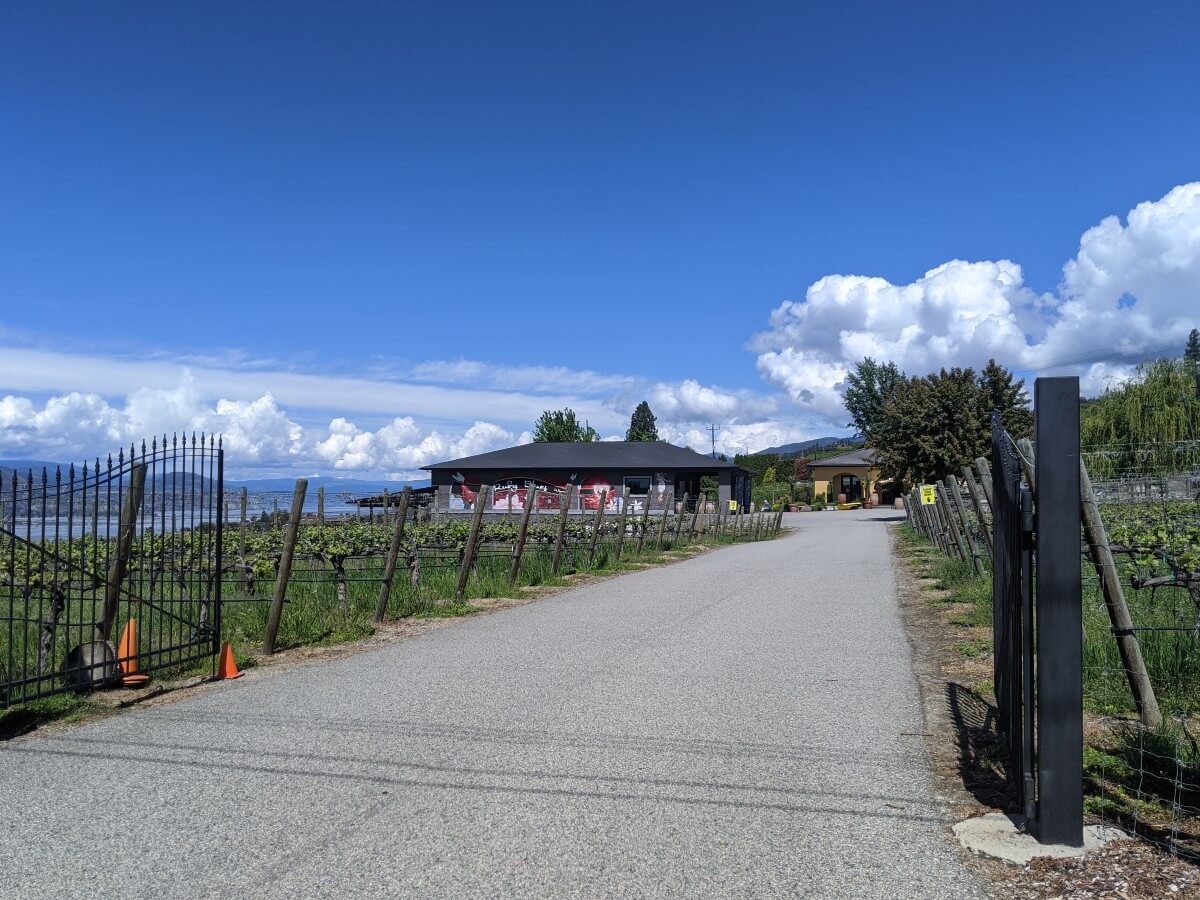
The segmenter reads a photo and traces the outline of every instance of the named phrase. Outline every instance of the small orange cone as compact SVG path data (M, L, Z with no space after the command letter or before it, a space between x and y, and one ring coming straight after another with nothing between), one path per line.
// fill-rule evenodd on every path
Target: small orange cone
M121 681L122 686L129 687L141 687L148 683L150 679L148 675L138 673L137 651L138 643L137 619L131 618L127 621L122 633L118 647L118 664L122 674Z
M216 678L219 680L230 679L240 678L244 673L237 668L234 658L230 642L226 640L223 644L221 649Z

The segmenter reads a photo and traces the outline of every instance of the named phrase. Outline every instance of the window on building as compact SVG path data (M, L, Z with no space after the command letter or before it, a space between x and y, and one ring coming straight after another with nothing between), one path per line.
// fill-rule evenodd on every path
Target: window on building
M640 496L646 495L650 492L651 478L648 476L624 476L624 485L629 491L631 495Z

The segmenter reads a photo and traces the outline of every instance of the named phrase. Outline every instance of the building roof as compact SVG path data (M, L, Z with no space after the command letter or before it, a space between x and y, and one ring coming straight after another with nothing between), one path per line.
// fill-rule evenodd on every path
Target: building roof
M638 469L673 471L686 470L716 471L741 469L733 463L712 458L689 449L662 442L601 441L597 442L531 443L425 466L424 470L455 469L477 470L496 469Z
M879 462L878 458L873 449L868 447L863 447L836 456L813 461L808 464L810 468L820 467L877 466Z

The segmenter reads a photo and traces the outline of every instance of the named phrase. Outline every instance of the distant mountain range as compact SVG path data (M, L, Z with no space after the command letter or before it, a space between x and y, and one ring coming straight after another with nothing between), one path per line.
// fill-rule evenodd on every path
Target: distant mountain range
M419 487L429 485L429 478L412 481L397 481L343 478L315 475L309 477L309 492L315 495L316 487L324 485L328 494L349 493L357 495L376 494L386 490L394 493L402 490L406 486ZM51 461L26 459L0 459L0 476L7 484L15 470L22 484L32 469L35 482L40 482L41 473L44 468L52 481L56 466L61 466L65 478L69 466ZM227 495L243 487L252 492L270 492L291 491L295 486L296 477L273 477L269 478L234 479L226 478L225 488ZM76 463L76 476L82 475L82 464Z
M781 457L791 457L811 452L825 450L840 446L862 446L863 442L860 438L848 437L827 436L812 439L801 442L791 443L769 448L759 451L756 455L777 455Z
M308 491L314 494L317 487L324 486L328 493L346 492L358 495L380 493L385 489L392 493L400 491L406 486L419 487L429 485L429 478L412 481L398 481L340 478L316 475L308 476L309 485ZM251 491L272 492L293 490L296 478L292 477L265 478L238 480L226 479L225 488L227 493L244 487Z

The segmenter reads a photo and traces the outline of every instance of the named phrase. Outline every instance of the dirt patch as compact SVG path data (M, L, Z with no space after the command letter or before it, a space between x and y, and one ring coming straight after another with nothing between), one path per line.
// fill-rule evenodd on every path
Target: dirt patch
M1013 798L1002 767L1003 748L996 734L991 658L989 629L968 623L967 609L928 575L919 553L903 546L897 529L890 529L901 614L912 650L915 674L921 688L928 755L939 795L948 800L953 815L959 820L993 811L1013 812ZM1125 839L1079 858L1062 860L1040 859L1022 867L962 852L968 868L982 877L994 897L1018 900L1048 900L1052 898L1122 898L1126 900L1155 900L1166 897L1200 898L1200 869L1141 841Z

